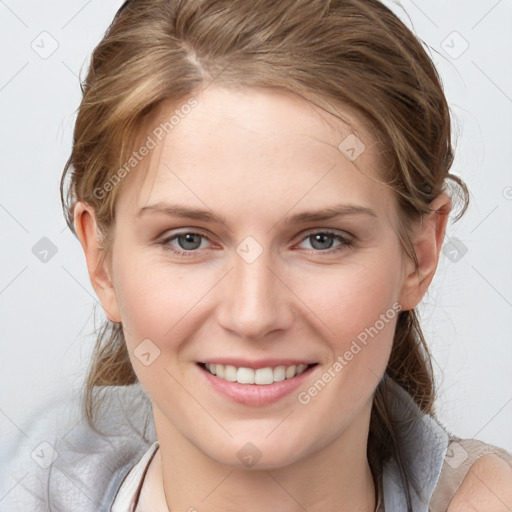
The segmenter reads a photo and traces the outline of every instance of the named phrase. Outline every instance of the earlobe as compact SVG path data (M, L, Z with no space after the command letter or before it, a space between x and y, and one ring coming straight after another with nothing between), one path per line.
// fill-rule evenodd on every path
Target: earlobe
M86 260L89 275L91 283L101 303L107 317L112 322L121 322L121 318L114 287L108 267L107 258L104 258L103 242L101 233L97 226L95 213L91 206L79 201L74 208L74 222L75 230L81 244Z
M407 273L402 289L400 300L404 310L412 309L420 303L435 275L443 242L445 236L447 223L451 209L451 198L443 192L430 204L431 211L414 225L413 245L418 261L417 269L412 260L406 265Z

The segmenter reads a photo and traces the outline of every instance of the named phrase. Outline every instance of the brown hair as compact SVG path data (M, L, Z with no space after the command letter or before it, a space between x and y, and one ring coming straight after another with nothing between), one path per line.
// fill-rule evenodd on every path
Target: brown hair
M94 208L100 230L105 234L104 256L109 253L120 171L133 150L134 136L148 117L165 101L184 103L196 91L214 81L225 87L268 87L293 92L342 119L339 108L348 105L371 127L381 147L383 182L395 191L401 215L397 233L407 254L417 263L408 231L411 222L430 212L429 204L445 189L449 179L457 186L464 203L456 221L467 208L469 195L464 182L449 172L453 160L450 115L438 73L421 43L393 12L376 0L134 0L124 5L93 53L76 122L72 152L62 177L61 194L68 224L73 231L73 207L76 201L84 201ZM411 394L421 411L433 415L435 394L430 354L422 333L415 309L399 313L392 351L385 373ZM106 323L99 334L86 386L86 411L89 422L93 426L97 391L102 386L127 385L137 382L125 344L121 325ZM382 381L375 392L368 443L368 459L375 477L381 470L383 462L390 456L399 457L398 442L386 405L386 394ZM398 460L403 478L407 481L406 471Z

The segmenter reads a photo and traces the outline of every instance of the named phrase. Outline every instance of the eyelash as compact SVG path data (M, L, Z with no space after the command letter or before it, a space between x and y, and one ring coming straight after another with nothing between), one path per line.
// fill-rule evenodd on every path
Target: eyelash
M316 230L318 231L308 232L301 240L301 242L309 238L319 234L331 236L342 243L337 248L328 250L309 250L308 252L316 254L334 254L351 248L353 244L353 240L341 235L338 233L328 230ZM158 242L163 248L179 256L188 257L194 257L197 253L198 249L186 251L184 250L178 249L170 245L171 241L188 234L197 235L209 241L209 238L201 233L192 231L186 231L177 233Z

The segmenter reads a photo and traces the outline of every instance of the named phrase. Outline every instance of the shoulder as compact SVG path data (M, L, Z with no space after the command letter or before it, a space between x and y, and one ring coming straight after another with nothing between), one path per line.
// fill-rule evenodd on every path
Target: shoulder
M512 466L500 457L494 454L489 454L481 457L473 463L459 488L451 501L447 512L508 512L512 510Z
M26 415L23 420L12 425L12 428L2 433L0 445L0 493L2 497L0 509L12 511L39 510L47 503L47 489L51 471L51 467L59 455L56 447L61 433L60 429L72 419L71 410L74 403L70 400L61 399L44 403L37 409Z
M14 512L32 510L106 510L128 470L138 460L154 439L155 435L151 419L149 403L139 389L134 387L123 389L109 388L98 425L100 432L91 429L82 413L81 400L75 394L64 400L49 404L33 415L18 429L13 428L12 436L2 436L0 444L0 509Z

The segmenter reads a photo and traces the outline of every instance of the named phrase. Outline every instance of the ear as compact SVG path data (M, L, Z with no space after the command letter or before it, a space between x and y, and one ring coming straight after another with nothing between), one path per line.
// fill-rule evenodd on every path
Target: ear
M412 309L419 304L426 292L434 276L438 263L440 252L445 235L447 223L452 204L449 195L442 193L429 204L431 211L415 224L412 241L418 261L418 268L416 269L414 261L408 258L405 267L406 274L399 301L402 305L404 310Z
M114 287L112 283L110 272L108 266L107 258L102 258L103 254L102 239L100 231L97 226L94 210L84 202L78 202L74 209L74 220L75 230L83 249L85 256L89 275L91 283L101 303L107 317L112 322L121 322L121 318Z

